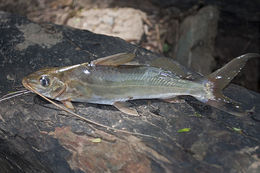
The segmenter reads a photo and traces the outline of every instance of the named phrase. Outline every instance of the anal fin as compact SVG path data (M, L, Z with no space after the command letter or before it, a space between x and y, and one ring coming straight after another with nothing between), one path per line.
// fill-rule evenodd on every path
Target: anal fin
M138 116L139 116L139 115L136 109L134 108L129 107L129 105L125 102L116 102L112 105L114 106L119 110L124 113L129 115Z

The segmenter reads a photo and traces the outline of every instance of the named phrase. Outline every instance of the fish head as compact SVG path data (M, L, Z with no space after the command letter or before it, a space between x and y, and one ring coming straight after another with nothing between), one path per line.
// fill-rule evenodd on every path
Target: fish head
M66 84L61 80L61 76L62 77L60 73L57 73L57 68L53 67L55 68L45 68L35 72L23 78L22 82L25 88L26 88L34 92L36 91L44 96L49 98L54 99L58 98L66 89Z

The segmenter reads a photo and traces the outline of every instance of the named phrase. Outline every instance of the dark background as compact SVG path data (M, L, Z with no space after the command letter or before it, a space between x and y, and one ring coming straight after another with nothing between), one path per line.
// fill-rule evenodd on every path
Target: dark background
M213 71L222 66L233 58L246 53L252 52L259 53L260 37L259 31L260 23L260 0L254 0L247 1L239 0L209 0L205 1L201 0L145 0L141 1L137 0L43 0L39 1L33 0L0 0L0 10L26 16L35 22L51 22L66 25L69 19L77 15L79 11L96 8L111 8L130 7L141 10L147 14L150 23L149 28L150 35L144 34L141 40L133 42L133 43L150 50L171 57L175 58L176 42L176 38L181 37L180 29L178 29L183 21L190 16L196 15L199 10L209 5L216 7L219 11L217 34L214 41L214 50L211 52L214 59L213 63L204 66L209 66L210 70ZM240 85L244 86L249 89L260 92L260 80L259 69L260 64L258 60L252 60L247 65L241 74L238 75L233 82ZM200 71L195 68L194 71ZM157 37L159 31L159 38ZM60 18L60 16L66 16ZM202 64L200 61L198 64Z

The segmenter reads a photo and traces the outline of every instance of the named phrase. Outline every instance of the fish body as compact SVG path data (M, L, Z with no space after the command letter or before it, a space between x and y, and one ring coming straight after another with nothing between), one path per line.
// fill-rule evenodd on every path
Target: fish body
M66 85L65 91L54 99L61 100L71 99L71 101L86 102L111 105L119 101L123 101L139 99L166 99L174 97L178 95L191 95L202 99L206 99L205 92L206 89L203 83L193 82L195 81L184 80L180 78L172 72L153 67L143 66L127 66L123 65L118 67L98 65L99 66L93 66L83 65L81 66L67 71L57 72L57 78Z
M180 95L190 95L203 102L208 103L218 108L220 102L228 102L228 99L222 95L221 90L228 84L244 65L247 60L251 57L259 56L256 54L250 54L248 56L237 58L222 68L208 76L195 81L192 81L181 77L172 71L162 70L164 69L149 66L141 65L114 65L109 64L110 58L94 63L85 63L67 67L56 68L46 68L38 71L24 78L23 81L24 86L28 88L32 88L43 95L56 100L71 102L69 101L84 102L102 104L114 105L121 110L122 104L119 107L117 103L122 103L129 100L142 99L170 99Z

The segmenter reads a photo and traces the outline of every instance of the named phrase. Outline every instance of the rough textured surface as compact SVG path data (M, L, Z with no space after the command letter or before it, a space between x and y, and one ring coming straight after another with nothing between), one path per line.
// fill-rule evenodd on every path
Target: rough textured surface
M91 31L95 33L103 34L112 36L119 37L127 41L140 41L142 36L144 32L143 24L143 20L146 18L146 14L141 11L130 8L112 8L108 9L94 9L86 10L80 13L76 16L68 20L67 25L75 28L84 29Z
M213 68L215 64L215 60L213 56L214 52L214 47L215 39L217 32L217 26L219 14L217 7L208 6L201 9L196 15L187 17L181 24L180 29L180 34L179 39L177 42L175 54L174 58L183 65L196 71L204 75L211 73L212 66Z
M140 100L132 102L141 116L134 117L123 114L111 106L82 103L75 103L78 112L85 117L95 121L112 127L153 136L156 138L136 136L110 131L95 126L82 121L44 101L34 94L25 95L0 103L0 158L1 172L91 172L173 172L177 173L200 172L218 173L227 172L249 172L256 173L260 171L259 147L260 135L259 117L260 111L260 95L243 88L234 85L226 89L225 93L231 98L244 104L248 109L253 108L255 114L238 118L204 104L190 97L181 97L182 103L172 104L157 100ZM21 79L26 75L40 68L48 66L62 66L75 64L92 60L96 58L121 52L132 52L137 48L137 62L149 64L159 56L130 44L120 39L96 34L88 32L50 24L35 24L22 17L1 13L0 18L0 96L21 87ZM178 129L191 128L189 132L178 133Z

